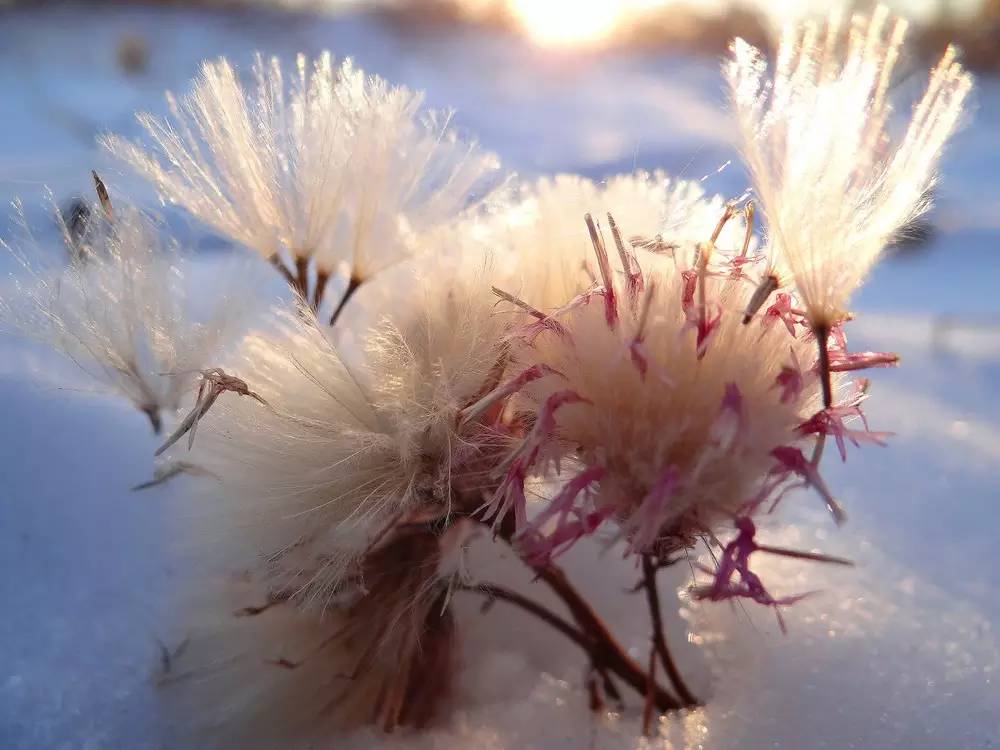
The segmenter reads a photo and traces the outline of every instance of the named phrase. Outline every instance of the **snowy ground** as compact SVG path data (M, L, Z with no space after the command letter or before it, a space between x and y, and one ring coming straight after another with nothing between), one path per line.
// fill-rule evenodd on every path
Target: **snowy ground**
M685 610L692 643L680 656L709 702L705 709L664 721L664 740L637 741L635 713L594 722L583 707L576 654L501 605L481 619L470 601L463 682L467 699L451 726L421 737L396 737L389 746L432 748L654 748L688 749L841 748L974 749L1000 746L1000 599L1000 515L1000 406L994 395L1000 382L1000 257L1000 181L994 175L1000 152L1000 83L982 81L975 115L946 161L933 242L884 262L857 301L856 345L899 350L904 367L876 374L869 414L874 427L899 433L888 448L854 452L844 469L830 461L826 472L852 514L844 530L835 530L806 497L767 534L776 543L814 547L856 559L857 569L813 568L776 577L784 593L824 590L788 611L789 636L781 636L769 611L712 605ZM458 107L458 122L522 174L565 170L596 176L640 166L707 178L709 190L742 193L745 178L734 168L711 174L733 156L715 64L661 56L553 57L488 31L411 32L363 17L319 21L277 14L56 6L0 13L0 200L23 196L32 222L44 226L43 183L62 201L88 188L88 169L99 166L113 185L125 183L92 148L94 134L105 129L133 134L132 110L162 110L162 89L184 89L200 58L225 54L246 66L254 49L285 56L327 48L395 81L426 89L432 105ZM126 488L148 476L154 441L141 417L98 395L57 388L56 383L89 386L62 362L0 338L0 603L0 748L157 748L170 746L147 678L161 638L171 637L165 598L183 576L184 560L170 534L171 493L130 494ZM635 576L614 557L583 548L570 564L627 642L639 649L646 626L644 609L623 591ZM119 39L131 33L148 39L152 53L148 74L126 78L114 62ZM180 216L173 218L178 230L209 252L222 246ZM371 748L382 742L367 733L337 747ZM676 621L673 641L684 641L684 623Z

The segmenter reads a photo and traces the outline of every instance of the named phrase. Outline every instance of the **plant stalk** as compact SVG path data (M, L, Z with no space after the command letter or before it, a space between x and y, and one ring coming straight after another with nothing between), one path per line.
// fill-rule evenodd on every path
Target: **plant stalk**
M651 617L653 645L668 676L675 690L686 706L698 705L699 701L690 690L683 679L669 650L665 638L659 594L656 583L657 567L649 554L642 554L642 568L643 574L642 585L645 591Z

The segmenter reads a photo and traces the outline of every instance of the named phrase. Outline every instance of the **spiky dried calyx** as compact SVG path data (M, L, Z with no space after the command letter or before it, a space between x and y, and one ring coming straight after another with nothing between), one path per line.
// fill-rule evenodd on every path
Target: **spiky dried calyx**
M815 460L805 460L803 452L832 436L843 454L845 441L881 442L886 434L844 427L844 417L863 418L860 395L823 409L817 368L800 366L815 359L816 343L789 293L782 293L758 325L743 325L743 313L755 287L742 269L768 263L764 253L748 263L742 250L716 248L713 243L696 247L688 259L676 250L669 259L648 254L639 262L640 243L627 248L611 218L618 260L615 265L594 222L589 223L601 280L583 295L553 314L550 325L525 329L513 356L529 366L518 379L517 407L530 415L531 431L513 457L488 510L497 517L512 512L529 559L544 562L613 520L632 553L667 559L703 540L722 535L734 520L771 509L795 481L813 485L839 521L844 515L820 476ZM537 517L528 524L523 508L525 479L551 465L578 466ZM848 355L841 325L834 340L837 362L880 365L889 358ZM718 585L713 596L753 595L747 589ZM794 599L774 599L768 602L778 607ZM741 273L732 273L736 259Z

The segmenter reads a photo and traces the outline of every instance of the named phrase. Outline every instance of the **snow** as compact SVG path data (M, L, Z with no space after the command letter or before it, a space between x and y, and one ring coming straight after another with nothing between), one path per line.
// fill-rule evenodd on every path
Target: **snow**
M449 727L387 739L367 731L336 744L341 748L638 748L740 750L831 748L977 749L1000 746L1000 643L992 624L1000 621L1000 520L995 508L1000 486L1000 309L995 296L1000 276L1000 184L995 179L1000 83L982 80L975 114L946 160L933 241L883 262L857 300L854 346L902 353L901 369L875 372L868 412L873 428L897 432L889 447L852 452L845 467L829 456L825 475L851 513L848 525L837 530L810 495L796 497L760 537L773 544L811 548L856 560L854 569L769 561L761 569L778 594L818 591L786 612L789 634L781 635L770 610L685 602L669 638L707 707L663 721L663 740L639 740L636 705L621 715L591 719L580 688L583 663L572 648L500 602L483 618L474 599L463 599L462 703ZM736 167L714 171L733 156L720 79L713 62L660 55L548 55L502 34L480 30L407 30L363 15L316 21L259 10L244 13L122 6L50 5L0 14L0 200L22 195L32 222L44 228L43 183L62 201L88 188L89 168L110 169L90 144L101 129L136 134L130 112L141 107L163 112L162 89L184 90L200 59L225 53L246 67L255 48L287 57L328 47L393 80L427 90L431 105L458 107L458 123L523 174L565 170L597 176L638 166L706 178L708 189L738 195L746 180ZM175 748L150 681L161 642L179 638L170 599L192 575L182 541L170 532L177 489L132 495L127 488L149 477L154 441L142 416L100 395L66 362L10 339L0 339L0 400L5 428L0 444L0 748ZM581 546L567 562L570 572L639 658L645 652L646 611L627 590L637 576L618 554ZM122 34L139 34L152 44L149 73L125 78L115 66L115 47ZM483 550L483 578L528 585L518 567ZM170 212L173 228L207 253L224 247L186 217ZM684 588L689 571L679 567L663 593ZM105 172L113 189L135 185L114 170Z

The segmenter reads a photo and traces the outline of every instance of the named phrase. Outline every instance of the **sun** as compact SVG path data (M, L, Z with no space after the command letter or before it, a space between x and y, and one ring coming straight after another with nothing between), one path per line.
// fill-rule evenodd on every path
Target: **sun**
M539 44L546 46L566 46L583 45L597 41L609 35L614 29L622 14L623 0L510 0L510 7L518 21L530 37Z

